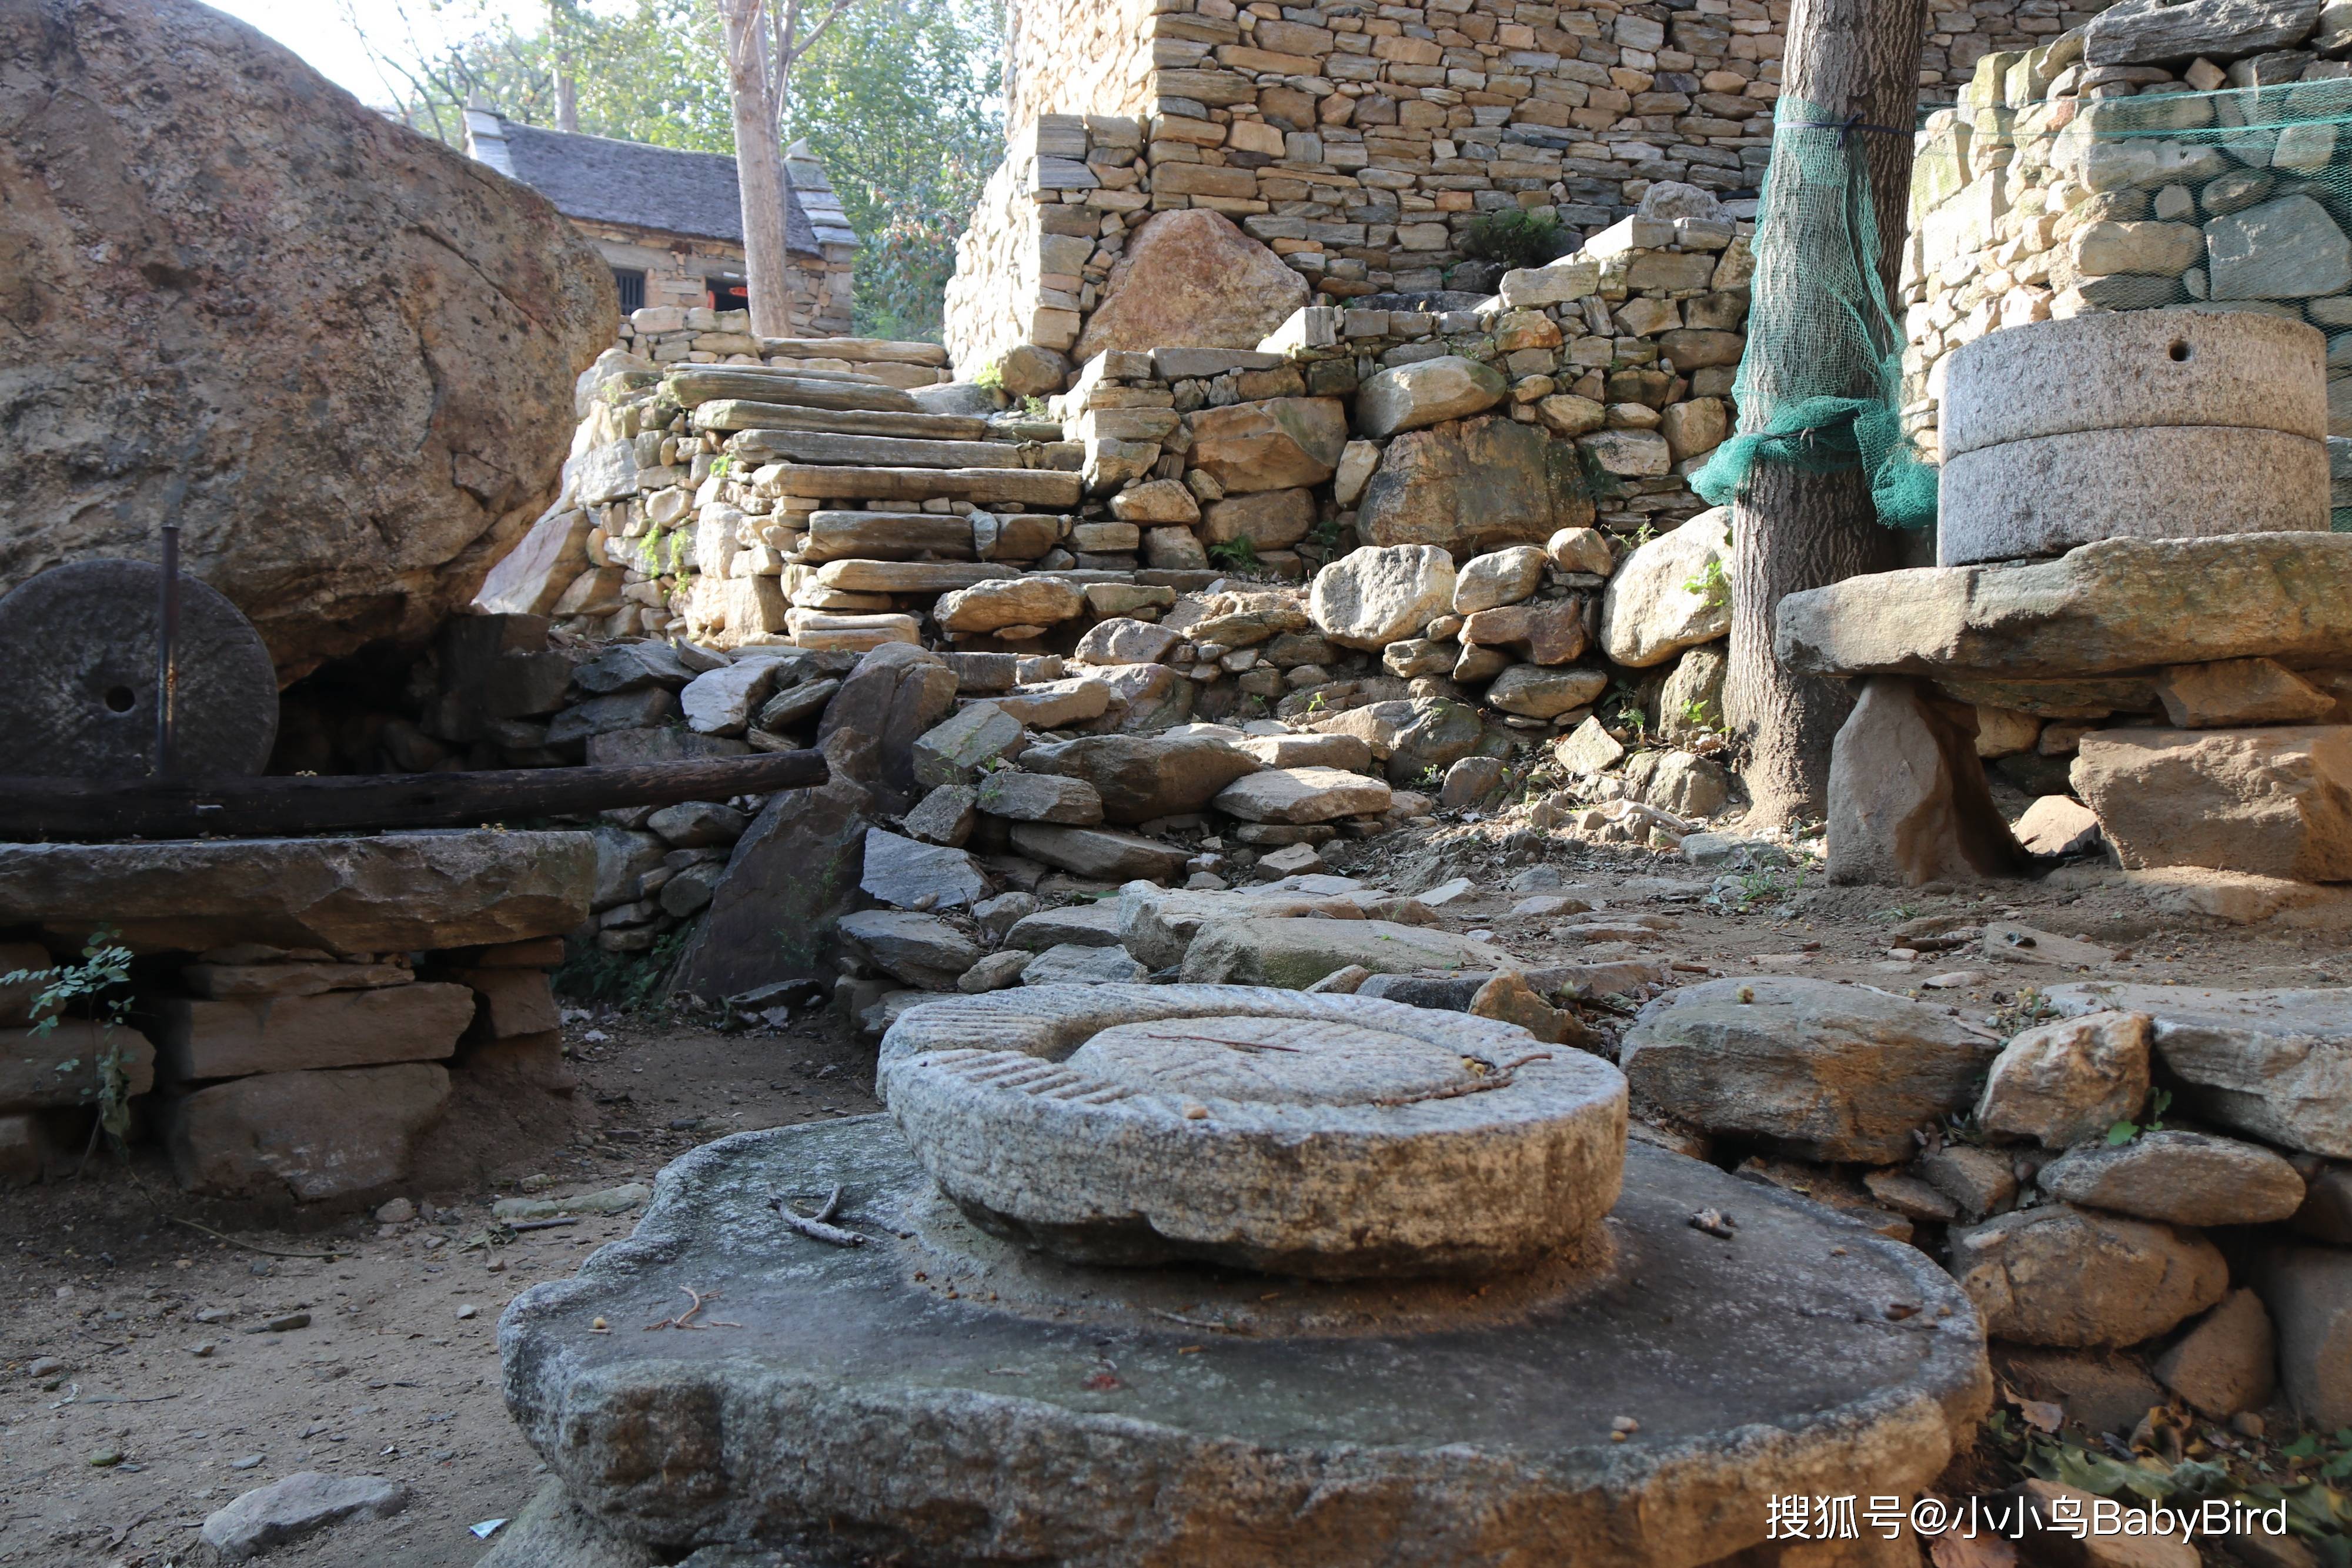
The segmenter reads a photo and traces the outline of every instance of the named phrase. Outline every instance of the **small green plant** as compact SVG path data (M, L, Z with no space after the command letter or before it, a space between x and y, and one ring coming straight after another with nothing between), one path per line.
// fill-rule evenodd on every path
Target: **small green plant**
M576 1000L611 1003L625 1012L643 1012L655 1005L661 985L688 940L688 928L682 927L658 938L647 951L632 954L612 954L592 946L573 947L551 978L555 993Z
M1697 574L1683 582L1682 586L1685 591L1700 596L1705 605L1711 608L1729 603L1731 586L1720 557L1710 555L1705 566Z
M1311 692L1303 710L1307 714L1312 715L1323 713L1328 706L1324 693L1319 688Z
M0 988L38 983L30 1010L35 1020L29 1031L37 1037L53 1034L69 1008L79 1008L99 1027L91 1087L83 1093L97 1113L83 1164L102 1133L119 1154L130 1130L128 1060L124 1047L114 1040L116 1030L126 1024L131 1003L128 993L131 951L120 944L118 931L100 925L83 946L81 962L37 969L20 968L0 976ZM62 1077L80 1071L85 1062L78 1056L58 1062L54 1071Z
M720 454L714 461L709 472L712 476L724 476L733 472L737 463L737 455L731 453Z
M1742 909L1760 901L1778 900L1799 890L1801 885L1801 874L1790 868L1757 866L1739 873L1739 903Z
M1310 532L1308 538L1328 554L1336 552L1347 530L1347 526L1338 513L1320 520Z
M1023 400L1023 412L1029 419L1043 420L1050 417L1050 410L1046 398L1037 395L1030 395Z
M1695 729L1715 729L1718 722L1704 697L1693 697L1685 702L1679 711L1679 716L1685 727Z
M1514 208L1484 214L1472 222L1464 235L1463 252L1470 259L1499 263L1518 268L1539 267L1560 256L1573 247L1570 235L1552 213Z
M2144 1132L2159 1132L2164 1130L2163 1119L2171 1103L2171 1094L2168 1090L2157 1089L2151 1092L2148 1107L2149 1118L2144 1124L2126 1118L2116 1121L2106 1130L2105 1142L2110 1146L2118 1146L2128 1143Z
M1255 574L1263 570L1263 562L1252 539L1245 536L1210 544L1204 552L1212 562L1247 574Z
M989 392L1002 395L1004 392L1002 361L992 361L977 371L971 378L975 384Z
M1417 785L1425 789L1433 789L1442 788L1444 781L1444 772L1438 767L1432 765L1424 768L1416 780Z

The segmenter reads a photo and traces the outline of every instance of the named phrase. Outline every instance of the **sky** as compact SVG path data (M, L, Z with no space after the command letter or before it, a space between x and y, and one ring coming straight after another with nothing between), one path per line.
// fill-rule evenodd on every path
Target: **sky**
M287 46L320 72L372 105L386 105L394 97L374 67L362 40L362 29L389 47L404 47L412 28L428 48L473 30L467 24L485 10L508 13L523 30L533 31L545 5L530 0L463 0L446 8L457 25L445 20L429 0L208 0L215 7L246 22Z

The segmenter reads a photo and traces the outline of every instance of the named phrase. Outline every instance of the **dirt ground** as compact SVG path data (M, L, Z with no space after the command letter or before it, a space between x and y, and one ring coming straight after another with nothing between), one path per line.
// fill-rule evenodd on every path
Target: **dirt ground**
M520 1511L543 1469L509 1423L499 1396L494 1331L503 1305L530 1282L568 1275L590 1249L626 1233L635 1214L590 1218L485 1246L492 1200L530 1191L570 1195L650 1178L677 1153L725 1133L870 1112L873 1051L824 1013L784 1034L730 1036L582 1012L564 1030L579 1081L568 1125L541 1119L498 1148L489 1180L412 1194L425 1207L416 1223L380 1226L367 1214L306 1219L199 1203L179 1193L152 1145L124 1165L100 1155L82 1178L8 1193L0 1209L0 1564L152 1568L192 1562L202 1520L241 1491L300 1469L393 1476L413 1489L413 1504L392 1521L347 1524L271 1555L273 1563L458 1568L487 1550L467 1527ZM1938 915L1964 926L2004 918L2115 949L2102 977L2153 982L2301 987L2352 983L2352 946L2341 930L2237 926L2158 913L2142 894L2082 873L2047 883L1909 891L1822 888L1818 872L1759 873L1725 882L1669 854L1529 836L1495 823L1449 824L1329 849L1330 868L1386 886L1428 886L1459 874L1476 885L1440 911L1449 929L1479 932L1536 964L1636 957L1672 964L1672 984L1716 975L1806 974L1948 999L1962 1017L1989 1028L2025 988L2087 975L1985 956L1979 945L1894 959L1896 927ZM1515 919L1507 880L1545 864L1594 913ZM1660 927L1643 938L1588 941L1567 927L1637 914ZM235 1236L233 1246L181 1221Z

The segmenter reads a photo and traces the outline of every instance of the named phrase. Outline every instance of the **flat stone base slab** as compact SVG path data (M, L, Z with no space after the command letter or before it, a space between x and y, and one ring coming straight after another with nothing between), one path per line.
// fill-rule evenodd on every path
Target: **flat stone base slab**
M981 1235L941 1197L887 1120L877 1117L738 1135L695 1151L668 1167L635 1237L594 1254L576 1280L535 1286L510 1305L499 1331L509 1406L576 1503L616 1534L675 1553L706 1543L782 1549L833 1564L894 1552L910 1562L1297 1565L1574 1563L1691 1568L1764 1541L1769 1498L1792 1492L1906 1493L1930 1481L1990 1402L1983 1339L1967 1299L1930 1260L1794 1197L1641 1145L1629 1151L1625 1194L1605 1227L1608 1260L1487 1288L1454 1281L1298 1282L1205 1270L1097 1270L1053 1262ZM812 1209L838 1183L865 1247L836 1249L790 1232L767 1206L778 1197ZM645 1329L688 1306L685 1288L715 1295L702 1332ZM1690 1226L1704 1207L1737 1222L1729 1241ZM1613 1443L1617 1416L1640 1429Z
M2339 667L2352 648L2352 533L2259 532L2200 538L2109 538L2072 550L2059 559L2019 565L1923 568L1869 575L1784 597L1776 613L1776 653L1795 673L1829 675L1906 674L1960 680L2047 680L2158 671L2165 666L2252 656L2272 657L2294 669Z
M594 880L594 842L587 832L477 831L306 839L174 841L96 844L0 844L0 926L36 927L59 941L80 942L100 926L111 926L134 951L197 951L247 941L351 955L488 946L568 933L586 922Z

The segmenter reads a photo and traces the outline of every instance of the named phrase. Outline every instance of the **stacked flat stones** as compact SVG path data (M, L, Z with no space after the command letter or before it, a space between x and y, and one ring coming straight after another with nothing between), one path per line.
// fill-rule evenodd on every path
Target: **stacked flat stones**
M1943 416L1944 463L1937 541L1942 566L2049 556L2105 538L2162 538L2328 529L2330 487L2325 336L2305 323L2257 314L2163 311L2092 314L1979 339L1951 356Z
M1625 1082L1612 1066L1580 1051L1543 1048L1517 1025L1350 996L1324 997L1251 987L1045 986L929 1003L904 1016L885 1039L877 1083L903 1133L943 1190L982 1228L1078 1262L1139 1264L1188 1259L1316 1277L1472 1272L1526 1267L1585 1243L1620 1196L1626 1124Z
M1897 800L1900 777L1936 774L1956 786L1974 768L1964 737L1899 768L1871 760L1902 724L1923 738L1938 727L1930 697L1976 705L1976 738L2023 731L2042 758L2074 757L2068 779L2126 869L2194 867L2303 883L2352 882L2352 536L2329 533L2320 334L2301 323L2257 315L2168 311L2091 315L2000 332L1953 355L1947 431L1958 449L1945 471L1938 568L1867 576L1787 598L1778 611L1777 650L1794 670L1843 676L1929 676L1933 693L1875 678L1838 740L1832 781L1831 874L1843 881L1929 881L1949 863L1996 872L2007 845L1979 782ZM1970 817L2001 842L1943 863L1909 847Z

